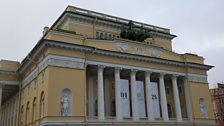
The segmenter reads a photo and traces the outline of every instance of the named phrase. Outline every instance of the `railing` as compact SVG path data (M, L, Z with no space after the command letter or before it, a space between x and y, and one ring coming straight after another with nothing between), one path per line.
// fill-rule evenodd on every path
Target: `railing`
M127 24L131 21L123 18L122 18L109 15L105 14L104 14L97 12L92 11L83 9L82 8L72 7L74 12L84 14L97 17L110 20L115 21L120 23L124 23ZM169 29L160 27L147 24L135 21L133 21L134 25L139 26L137 27L142 27L155 30L155 31L159 31L167 33L170 33L170 30Z

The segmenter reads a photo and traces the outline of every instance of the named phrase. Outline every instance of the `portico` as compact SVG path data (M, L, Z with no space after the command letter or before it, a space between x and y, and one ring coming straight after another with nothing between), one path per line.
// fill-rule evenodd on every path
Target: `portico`
M190 113L191 105L188 101L189 96L185 96L185 95L189 95L187 85L188 82L185 75L182 73L167 71L155 70L146 68L126 66L111 64L107 64L103 63L93 64L93 62L88 62L87 70L87 78L89 78L87 82L88 94L88 113L89 119L93 118L94 116L100 120L103 121L113 118L117 121L131 120L136 121L148 120L150 122L156 121L160 120L165 122L170 121L171 118L179 122L183 121L182 111L188 109L186 115L187 120L192 120L192 114ZM127 104L130 109L130 116L124 116L123 106L124 102L122 98L122 93L121 89L122 85L121 80L127 80L129 85L127 90L130 96L128 100L129 104ZM157 97L159 103L158 105L160 117L154 117L153 104L152 106L153 97ZM173 97L173 98L168 100L171 101L174 108L172 117L169 117L167 105L167 93ZM144 101L142 106L138 99L141 94L136 90L140 86L136 86L138 81L143 83L143 97ZM185 94L181 93L185 98L184 104L185 108L181 108L181 104L180 102L178 85L183 85L181 91L185 90L184 93ZM158 96L153 96L153 93L151 91L151 82L156 83L158 88ZM113 113L111 108L108 110L106 105L114 106L111 99L114 99L115 112L115 116L105 113ZM139 107L144 106L146 108L142 108L145 114L141 115L140 116ZM114 90L108 90L107 86L112 87ZM168 92L166 92L169 83L169 89L173 89ZM105 97L108 97L108 94L110 98L109 102ZM109 83L105 82L109 79ZM94 105L93 102L97 100Z

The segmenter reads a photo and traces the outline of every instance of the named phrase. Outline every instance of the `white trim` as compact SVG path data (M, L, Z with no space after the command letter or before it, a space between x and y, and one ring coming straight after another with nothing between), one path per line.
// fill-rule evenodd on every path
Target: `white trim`
M7 85L19 85L21 83L18 81L0 81L0 84Z

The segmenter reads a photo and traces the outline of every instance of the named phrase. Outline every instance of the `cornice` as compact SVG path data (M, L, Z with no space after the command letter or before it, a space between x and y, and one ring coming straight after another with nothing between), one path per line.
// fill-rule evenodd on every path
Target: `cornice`
M151 35L161 37L167 39L172 39L176 37L176 35L168 34L164 34L152 31L150 33Z

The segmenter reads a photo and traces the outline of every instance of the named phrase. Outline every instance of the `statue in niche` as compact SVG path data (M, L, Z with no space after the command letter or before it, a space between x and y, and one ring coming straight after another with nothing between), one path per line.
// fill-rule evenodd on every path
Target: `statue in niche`
M204 99L200 98L199 102L200 112L202 118L207 118L207 110L205 104Z
M71 109L69 108L71 108L71 104L70 93L65 91L66 92L63 91L61 98L61 102L60 100L61 106L61 115L64 116L68 116L70 113Z

